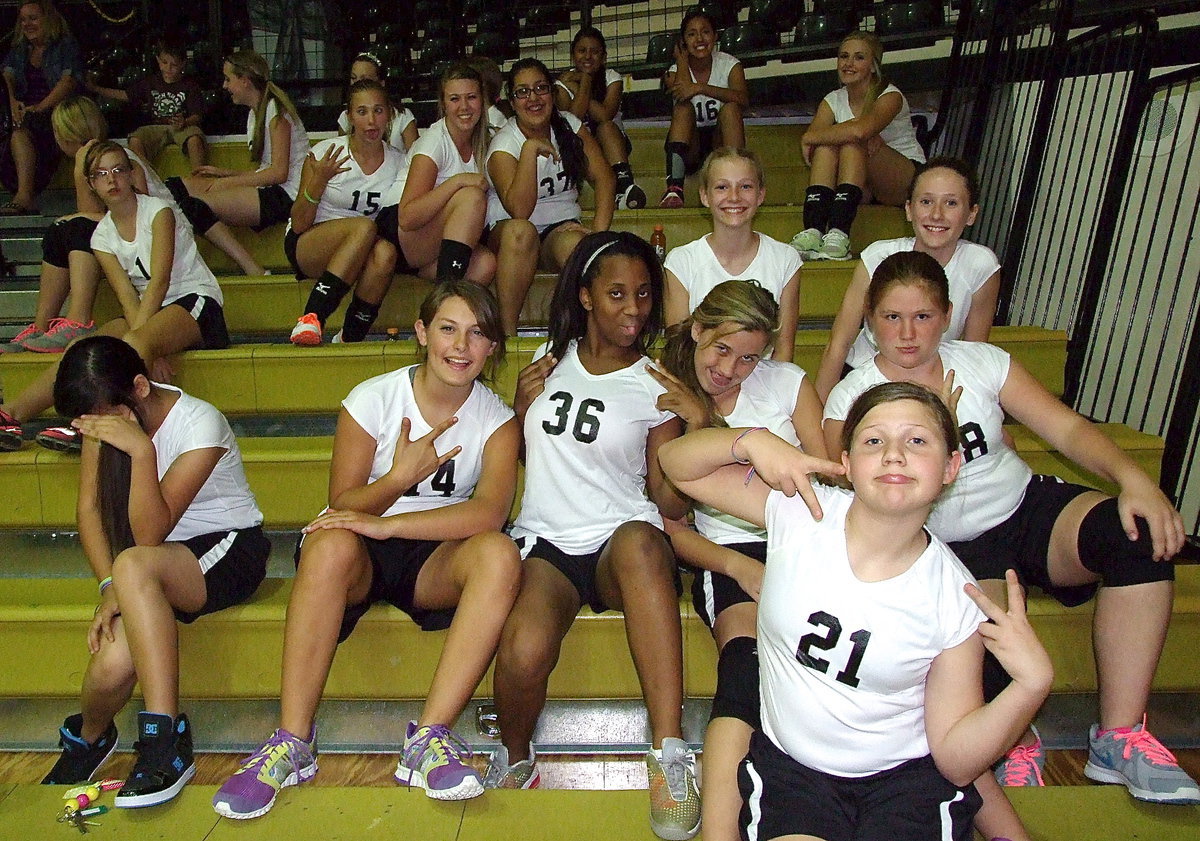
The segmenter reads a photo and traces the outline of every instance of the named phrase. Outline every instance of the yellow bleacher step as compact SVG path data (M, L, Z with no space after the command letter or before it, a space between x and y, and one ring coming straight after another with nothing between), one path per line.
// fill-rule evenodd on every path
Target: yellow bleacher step
M88 655L82 642L95 606L95 583L90 579L10 579L0 595L0 644L8 653L8 666L0 675L0 697L76 697ZM186 698L270 698L278 696L282 636L291 579L269 579L249 603L208 616L180 629L181 693ZM423 632L400 610L382 604L371 607L350 639L340 647L325 694L327 698L370 699L420 699L426 695L444 639L444 632ZM552 698L638 698L642 694L628 653L622 614L611 612L598 615L584 607L564 642L562 656L551 678L549 693ZM1036 591L1028 602L1031 621L1052 656L1055 668L1054 692L1088 692L1096 689L1091 649L1091 604L1068 610ZM1159 691L1200 691L1200 674L1194 667L1194 652L1200 643L1200 566L1179 565L1171 626L1153 688ZM716 654L710 635L685 596L679 603L684 632L684 693L690 697L711 697L715 684ZM481 697L493 694L490 672L477 692Z
M279 343L242 344L215 351L188 351L173 357L177 385L193 395L210 402L227 414L334 412L350 389L369 377L411 364L421 357L415 340L403 340L300 347ZM1049 390L1061 394L1066 338L1062 332L1029 327L996 327L991 339L1023 362ZM26 353L0 355L0 381L5 395L11 399L56 360L54 355ZM515 392L516 375L544 340L535 336L508 340L506 356L493 387L509 401ZM814 375L829 335L827 330L799 330L792 358L807 371Z

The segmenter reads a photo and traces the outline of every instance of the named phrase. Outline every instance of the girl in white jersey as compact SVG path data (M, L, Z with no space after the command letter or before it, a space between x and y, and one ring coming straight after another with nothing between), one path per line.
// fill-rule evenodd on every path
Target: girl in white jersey
M383 140L402 153L407 153L418 139L419 131L414 115L409 108L399 106L389 101L391 108L390 115L383 132ZM363 79L370 79L377 82L386 89L386 74L378 58L367 52L356 54L350 66L349 79L350 86ZM352 133L351 117L348 108L338 116L338 131L340 135L348 135Z
M1183 544L1182 519L1154 481L1092 423L1067 408L1003 350L983 343L940 342L951 315L945 275L937 261L921 252L901 252L883 260L868 290L868 317L881 349L872 363L855 370L831 391L824 416L827 442L838 437L849 402L867 386L892 379L934 385L950 375L963 391L956 411L965 463L956 484L935 507L929 529L946 540L978 579L995 584L1009 566L1065 605L1087 602L1100 586L1093 619L1100 719L1090 732L1086 775L1102 782L1123 782L1135 797L1156 802L1200 802L1200 790L1145 727L1146 704L1171 614L1174 570L1170 561ZM1036 476L1004 440L1000 427L1006 412L1075 463L1121 489L1117 499L1049 476ZM997 772L1004 783L1040 785L1042 753L1035 734L1030 731ZM1003 684L1003 674L989 674L989 691Z
M606 67L606 43L603 35L597 28L588 26L580 29L574 36L571 46L573 69L563 72L555 82L555 103L560 110L572 113L584 123L598 142L614 173L617 209L639 209L646 205L646 193L636 184L629 160L633 145L624 131L621 116L621 104L624 84L621 74Z
M815 459L763 428L704 429L665 445L660 455L665 472L682 492L767 530L767 561L758 613L762 729L756 732L738 776L746 803L742 813L743 837L969 839L978 798L971 783L1027 724L1049 691L1053 669L1026 620L1015 576L1008 578L1013 600L1007 614L983 595L947 546L924 530L924 523L943 488L953 480L961 462L952 416L936 393L907 384L888 384L857 400L840 443L841 466ZM980 671L985 646L1002 660L1016 679L994 702L982 704ZM846 474L855 493L810 484L808 473Z
M838 51L838 73L842 87L825 96L802 140L802 153L811 168L804 209L804 229L794 237L791 244L807 258L841 260L850 259L850 231L860 202L867 196L882 204L898 207L903 205L917 165L926 159L911 122L909 107L904 95L881 74L882 46L875 33L856 31L845 37Z
M198 617L248 600L264 577L271 545L261 530L262 516L246 481L238 445L226 419L214 407L171 387L153 382L136 350L113 336L94 336L77 341L64 355L54 386L55 408L86 436L81 465L78 511L80 542L99 584L100 600L87 635L91 657L83 679L82 712L68 717L61 728L62 755L43 783L72 785L91 780L118 745L114 718L139 684L145 707L138 715L137 760L115 802L118 807L152 806L172 799L194 774L191 726L179 709L179 670L176 619L189 624Z
M671 122L665 145L666 161L666 189L660 201L660 208L678 208L684 205L683 185L686 175L694 171L712 149L723 146L742 148L745 144L745 132L742 113L750 104L743 67L735 57L716 49L717 39L713 22L707 13L696 7L684 14L674 52L675 61L664 73L663 86L673 103Z
M699 827L699 806L694 777L694 756L681 737L682 659L677 570L662 519L683 517L687 506L664 481L656 459L659 445L680 433L680 419L655 404L663 390L647 372L646 348L661 327L662 270L648 244L631 233L601 232L585 237L564 267L551 307L550 340L519 375L514 406L523 423L526 475L520 513L510 531L525 558L525 577L498 651L494 685L503 745L492 758L487 785L505 788L532 788L540 778L530 740L545 701L547 681L556 663L561 643L583 604L596 611L623 610L632 655L648 708L652 745L646 759L650 778L651 826L663 838L690 838Z
M648 369L668 391L659 402L680 416L690 430L711 426L764 426L811 455L825 458L825 446L820 427L821 405L806 374L790 362L763 360L778 332L779 307L770 293L752 281L725 281L712 289L688 319L670 328L660 364L670 376ZM741 800L736 781L736 766L748 750L751 733L759 727L758 670L755 643L757 607L766 556L766 539L762 530L708 507L694 507L695 530L666 523L677 556L697 568L692 588L693 609L711 629L719 652L716 689L705 739L701 797L705 838L736 840Z
M136 193L132 183L133 166L126 150L111 140L93 144L86 152L84 165L89 184L108 210L92 234L91 247L121 306L122 315L99 328L100 333L121 337L137 350L159 381L171 373L164 357L191 348L224 348L230 343L222 311L223 297L215 278L198 254L191 228L177 208L164 200ZM21 445L21 422L35 417L51 405L56 366L50 366L20 394L0 407L0 449L18 449ZM78 450L80 444L78 432L68 427L47 429L38 435L38 442L50 448Z
M451 730L489 665L521 580L521 562L513 541L501 533L515 490L519 431L511 409L477 379L493 354L504 346L495 304L487 290L465 281L449 281L432 290L422 304L415 332L427 355L424 362L367 380L349 393L339 417L331 464L330 507L308 526L297 550L297 575L290 598L284 642L280 727L213 796L214 809L223 816L244 819L267 813L281 787L303 783L316 773L316 712L336 649L374 601L387 601L409 614L424 629L450 629L419 720L410 722L395 777L401 784L421 786L432 799L457 800L482 794L481 777L464 761L471 753Z
M77 212L60 218L48 229L42 241L43 260L35 320L8 343L0 346L0 353L28 351L48 353L62 352L72 341L95 331L92 311L100 279L100 267L91 251L90 238L106 209L89 185L83 165L88 148L94 143L108 138L107 122L96 103L87 97L71 96L59 103L50 116L56 142L65 155L74 160L74 182ZM135 191L175 204L175 200L153 168L130 150L125 149L133 166L131 177ZM219 224L208 232L208 238L236 259L246 253L225 225ZM65 303L67 311L62 318L57 318Z
M355 293L346 311L342 330L334 337L333 342L362 342L374 321L393 278L397 255L394 239L395 219L382 205L392 190L403 165L404 154L384 141L383 134L392 108L381 83L367 78L352 84L348 103L351 121L351 135L319 142L309 154L302 173L300 193L293 204L283 247L298 279L317 279L290 337L292 344L311 346L320 345L326 320L330 317L353 285Z
M488 246L497 254L496 291L506 335L515 335L521 308L537 268L558 272L589 229L580 224L579 187L585 178L592 184L596 202L592 231L606 231L611 223L615 201L613 175L591 133L574 114L559 112L552 101L553 81L547 68L538 59L522 59L513 64L507 76L508 93L516 113L493 138L488 151L487 170L494 192L489 198L488 222L491 227Z
M906 216L913 226L915 236L876 241L864 249L836 317L815 382L822 400L848 370L870 361L879 348L865 322L865 297L873 273L884 258L900 251L914 250L930 254L944 267L949 282L953 316L944 339L987 342L995 312L1000 283L1000 265L990 248L961 239L965 228L973 223L978 212L978 183L974 170L965 161L950 157L936 157L917 168L905 206Z
M166 185L183 205L187 196L195 197L208 207L214 218L232 225L251 227L255 232L286 222L299 191L301 171L309 152L308 137L297 111L288 96L271 81L266 60L253 50L243 49L231 54L223 63L224 87L234 103L248 107L247 134L251 160L259 164L257 170L246 172L208 165L198 168L192 176L167 178ZM206 224L196 223L199 233L207 233Z
M684 321L716 285L725 281L753 279L770 292L780 306L779 332L771 358L788 362L793 358L795 333L798 318L801 259L790 247L752 229L754 217L765 199L764 173L760 160L749 150L725 147L712 151L701 170L700 199L712 214L713 233L670 251L664 263L666 280L666 317L668 325Z
M439 88L439 111L442 115L411 148L405 169L401 173L395 192L400 196L398 211L398 243L405 263L421 276L430 279L467 279L485 286L492 281L496 267L495 255L481 242L487 215L489 184L483 170L489 137L484 107L484 83L479 71L464 61L450 65L441 76Z

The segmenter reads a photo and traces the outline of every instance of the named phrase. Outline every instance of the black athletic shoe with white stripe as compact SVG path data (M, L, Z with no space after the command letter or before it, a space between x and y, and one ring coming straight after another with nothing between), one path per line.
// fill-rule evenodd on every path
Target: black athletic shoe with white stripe
M134 744L138 757L130 776L115 798L115 806L122 808L136 808L156 805L172 800L195 774L191 728L186 715L181 714L173 722L170 716L142 711L138 715L139 740Z
M81 738L82 714L75 714L67 717L60 729L60 745L63 749L61 756L42 783L48 785L74 785L93 780L99 770L115 752L118 744L118 731L112 722L103 735L92 744Z

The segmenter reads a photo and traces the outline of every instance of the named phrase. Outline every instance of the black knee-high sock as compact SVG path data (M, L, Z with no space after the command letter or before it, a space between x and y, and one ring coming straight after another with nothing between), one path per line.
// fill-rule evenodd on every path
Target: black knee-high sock
M855 185L848 183L838 184L832 203L829 220L829 227L837 229L848 235L863 196L862 189Z
M682 188L686 174L686 157L688 150L687 144L676 141L670 141L665 144L667 186Z
M623 193L628 187L634 183L634 177L631 166L628 162L620 162L612 164L612 169L616 178L616 193Z
M440 247L437 266L437 277L438 281L451 280L460 280L465 278L472 253L472 247L464 243L448 239L443 239Z
M355 295L347 309L344 324L341 332L343 342L358 342L363 340L378 315L380 305L367 302Z
M803 224L806 229L812 228L824 233L829 224L831 206L834 198L834 190L830 187L818 185L810 185L806 191L803 213Z
M305 313L312 313L316 315L322 326L330 316L337 308L350 287L339 277L326 270L316 281L305 307Z

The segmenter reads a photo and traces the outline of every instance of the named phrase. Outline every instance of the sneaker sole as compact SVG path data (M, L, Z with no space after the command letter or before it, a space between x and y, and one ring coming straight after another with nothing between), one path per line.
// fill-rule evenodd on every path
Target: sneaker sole
M14 452L21 449L24 443L23 438L9 433L0 433L0 451L9 452Z
M89 776L82 780L66 782L49 782L43 781L42 785L78 785L84 782L90 782L96 779L99 771L105 766L115 753L119 745L119 740L114 739L112 745L108 751L92 770Z
M424 789L425 795L433 799L449 801L472 799L483 794L484 788L481 779L469 777L465 779L456 786L449 789L433 789L427 785L424 775L398 763L397 768L393 776L397 784Z
M235 820L249 820L264 815L273 808L280 792L285 788L296 786L313 778L318 770L315 758L311 766L298 771L294 771L284 780L279 789L261 809L245 812L236 812L227 802L216 800L220 793L213 798L213 808L220 816Z
M1162 804L1191 805L1200 804L1200 788L1195 787L1178 789L1173 792L1156 792L1138 787L1119 772L1095 764L1089 759L1084 769L1084 775L1095 782L1124 785L1133 797L1143 801Z
M689 830L676 826L665 826L657 824L651 819L650 826L655 835L665 841L688 841L696 836L700 828L700 821L698 820L695 826Z
M302 346L319 346L321 343L321 336L311 333L303 333L301 334L290 336L290 342L295 345Z
M178 780L171 786L160 791L139 795L122 796L125 790L120 791L114 801L116 808L142 808L161 804L174 799L195 774L196 768L194 763L183 772Z
M80 454L82 448L81 444L70 444L50 438L45 438L38 436L35 440L36 444L46 449L57 452Z

